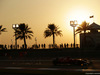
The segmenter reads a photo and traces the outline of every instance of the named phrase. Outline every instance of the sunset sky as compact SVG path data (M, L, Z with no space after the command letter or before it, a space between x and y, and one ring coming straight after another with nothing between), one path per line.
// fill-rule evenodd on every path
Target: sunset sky
M52 44L52 37L49 37L45 39L43 35L45 29L47 28L48 24L54 23L55 25L59 26L62 31L63 36L62 37L58 36L56 38L56 42L57 44L66 43L73 43L73 29L70 25L70 21L73 20L77 20L79 24L80 23L85 20L88 22L92 23L93 21L97 23L98 24L100 24L100 0L0 0L0 25L4 25L3 26L5 29L6 27L8 32L2 33L0 36L0 44L5 44L9 45L13 43L14 45L15 43L15 37L13 36L14 34L14 30L12 28L12 24L18 24L23 23L28 24L31 29L34 33L34 37L32 37L32 40L28 40L26 41L28 45L29 46L30 46L35 43L35 38L37 38L37 43L40 44ZM22 45L24 43L23 40L18 40L18 44ZM79 36L76 36L76 43L79 43ZM94 17L95 18L91 19L88 17L91 16L94 15Z

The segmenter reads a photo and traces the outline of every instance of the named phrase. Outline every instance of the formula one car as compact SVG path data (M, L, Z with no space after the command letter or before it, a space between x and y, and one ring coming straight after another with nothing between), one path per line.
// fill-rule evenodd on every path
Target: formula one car
M56 65L75 65L86 66L90 64L91 63L93 63L87 60L81 59L73 59L69 57L63 58L65 57L62 58L56 58L53 60L53 64Z

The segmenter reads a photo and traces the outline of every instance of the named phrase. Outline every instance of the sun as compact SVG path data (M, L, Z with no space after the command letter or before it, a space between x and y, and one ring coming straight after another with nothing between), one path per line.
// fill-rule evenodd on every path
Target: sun
M69 18L70 16L70 20L77 20L78 24L80 24L84 21L88 22L89 23L90 23L90 19L89 16L91 16L88 10L84 9L73 9L75 10L71 11L69 15L70 15Z

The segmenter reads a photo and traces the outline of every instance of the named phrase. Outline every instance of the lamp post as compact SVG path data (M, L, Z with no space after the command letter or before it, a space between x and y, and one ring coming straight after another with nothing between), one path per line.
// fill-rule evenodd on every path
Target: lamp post
M17 24L13 24L12 27L15 31L15 49L17 49L17 41L16 30L18 29L19 25Z
M73 20L75 21L70 21L70 26L74 27L73 28L74 38L74 49L75 47L75 27L78 25L77 20Z

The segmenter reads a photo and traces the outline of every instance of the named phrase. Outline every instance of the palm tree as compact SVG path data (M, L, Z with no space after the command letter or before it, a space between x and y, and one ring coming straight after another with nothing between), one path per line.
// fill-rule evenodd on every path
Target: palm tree
M79 25L76 30L76 35L78 33L82 33L83 30L84 34L84 39L83 37L84 41L84 46L86 46L86 34L87 26L89 26L89 23L85 22L87 21L83 21L82 24Z
M2 28L2 25L0 25L0 35L2 32L6 32L6 28Z
M33 31L29 30L32 28L27 27L29 26L24 24L24 23L22 24L20 24L18 30L17 28L16 33L17 39L22 39L20 40L24 39L24 44L25 50L27 48L26 41L27 38L31 39L31 38L33 35Z
M44 30L44 35L45 39L47 37L49 37L53 35L53 47L55 44L55 35L58 36L58 35L62 36L62 32L61 34L62 31L61 30L57 30L59 29L58 26L57 26L53 24L49 24L48 27L49 28L46 28L45 32Z

